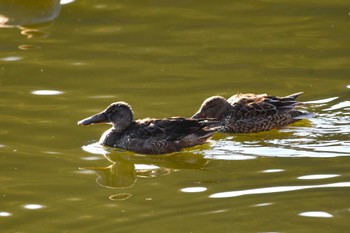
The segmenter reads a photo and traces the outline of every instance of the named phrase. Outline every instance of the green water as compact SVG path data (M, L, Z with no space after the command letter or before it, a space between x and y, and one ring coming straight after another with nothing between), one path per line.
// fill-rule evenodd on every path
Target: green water
M187 1L116 1L110 0L62 1L4 0L0 2L0 202L0 232L280 232L348 232L350 212L350 85L350 9L347 1ZM233 135L218 134L207 144L169 155L147 156L102 147L95 143L108 126L98 125L87 127L77 126L75 122L104 109L110 102L123 100L132 105L137 118L151 117L190 116L197 111L202 101L210 95L229 96L238 92L268 93L275 95L286 95L304 90L299 100L310 102L304 107L317 115L313 119L295 124L284 129L255 134Z

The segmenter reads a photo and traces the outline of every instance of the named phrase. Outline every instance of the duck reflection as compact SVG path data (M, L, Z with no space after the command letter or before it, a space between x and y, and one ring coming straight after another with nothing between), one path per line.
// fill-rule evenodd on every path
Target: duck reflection
M135 184L138 178L152 178L165 176L177 171L184 169L201 169L209 162L201 155L188 152L178 153L169 155L155 156L142 156L127 152L118 152L114 151L110 153L104 153L103 156L113 164L105 167L83 167L79 169L93 171L97 176L96 182L99 185L106 188L115 189L130 188Z
M135 169L134 164L128 161L122 160L119 161L117 161L110 165L106 167L85 167L81 169L85 170L89 170L92 171L96 174L98 178L96 180L97 184L103 187L115 189L113 188L125 188L133 186L136 180L136 173Z
M19 28L22 34L28 37L26 38L41 37L45 37L49 34L43 29L52 21L59 16L59 14L61 7L60 0L2 0L0 3L0 28Z

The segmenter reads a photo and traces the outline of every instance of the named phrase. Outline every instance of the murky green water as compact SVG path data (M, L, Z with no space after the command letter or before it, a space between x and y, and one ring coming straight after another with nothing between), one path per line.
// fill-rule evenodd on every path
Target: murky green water
M255 232L348 232L350 212L350 30L349 4L344 1L156 1L60 1L4 1L0 1L0 109L0 223L2 232ZM150 117L191 116L206 97L213 95L229 96L238 92L267 93L277 95L285 95L304 90L301 101L310 101L305 109L316 113L315 118L295 124L284 129L256 134L232 135L217 134L208 144L170 155L146 156L101 147L95 143L107 126L82 127L75 125L77 121L105 108L110 102L122 100L131 104L138 118Z

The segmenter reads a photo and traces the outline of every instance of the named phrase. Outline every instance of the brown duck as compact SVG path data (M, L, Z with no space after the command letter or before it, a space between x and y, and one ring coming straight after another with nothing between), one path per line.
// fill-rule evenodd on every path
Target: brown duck
M295 109L296 106L302 104L296 101L296 98L304 92L300 92L283 97L272 96L265 94L238 94L234 95L227 100L223 97L219 96L210 97L204 101L199 110L192 118L214 118L220 121L220 126L219 131L223 132L238 133L251 133L269 130L279 128L303 119L312 117L313 114L301 111Z
M206 119L194 119L177 117L160 119L145 119L134 121L134 114L130 105L124 102L115 102L110 105L102 112L82 120L77 123L80 125L88 125L98 123L108 123L112 124L112 128L103 133L100 139L100 143L107 146L120 148L131 151L144 154L158 154L175 152L187 147L192 147L206 142L217 130L215 127L219 122Z

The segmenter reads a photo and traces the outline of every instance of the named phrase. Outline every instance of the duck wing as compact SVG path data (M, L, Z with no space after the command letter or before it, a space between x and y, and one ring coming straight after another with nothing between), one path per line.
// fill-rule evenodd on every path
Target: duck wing
M214 128L218 123L218 122L205 119L191 119L187 118L173 117L175 118L153 119L149 119L141 120L137 121L134 127L134 130L138 138L146 138L144 139L154 138L158 140L164 140L171 141L180 140L185 137L191 134L195 134L199 137L203 137L208 133L213 133L216 131Z
M126 130L121 138L117 147L125 148L136 152L150 154L155 154L168 153L181 150L182 148L189 147L205 143L217 130L214 126L218 125L218 122L205 119L171 118L166 118L164 119L147 119L136 121Z

